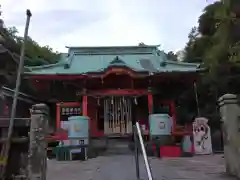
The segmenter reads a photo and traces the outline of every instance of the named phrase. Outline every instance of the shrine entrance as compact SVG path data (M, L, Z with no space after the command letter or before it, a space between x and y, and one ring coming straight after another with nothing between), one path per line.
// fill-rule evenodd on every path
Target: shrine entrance
M112 96L112 97L104 99L104 134L107 135L120 134L122 135L127 134L131 134L132 132L132 101L130 97L122 96Z

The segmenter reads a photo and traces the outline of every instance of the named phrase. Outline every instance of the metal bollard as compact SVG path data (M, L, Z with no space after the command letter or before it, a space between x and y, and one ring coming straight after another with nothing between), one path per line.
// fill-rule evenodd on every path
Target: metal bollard
M137 180L141 179L140 178L140 174L139 163L139 153L138 140L136 127L134 124L133 128L134 138L135 157L136 172L136 174Z

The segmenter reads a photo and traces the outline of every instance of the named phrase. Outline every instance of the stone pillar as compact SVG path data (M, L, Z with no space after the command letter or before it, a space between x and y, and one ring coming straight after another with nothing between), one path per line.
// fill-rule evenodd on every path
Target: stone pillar
M226 94L220 98L219 99L220 112L221 116L222 126L223 135L224 147L224 156L226 164L226 172L239 178L240 178L240 118L239 120L240 114L240 109L237 103L237 96L232 94Z
M31 121L29 137L30 137L29 148L29 156L28 175L28 179L31 180L46 180L47 162L47 142L45 139L46 136L48 131L49 109L48 108L45 104L37 104L32 106L31 113Z

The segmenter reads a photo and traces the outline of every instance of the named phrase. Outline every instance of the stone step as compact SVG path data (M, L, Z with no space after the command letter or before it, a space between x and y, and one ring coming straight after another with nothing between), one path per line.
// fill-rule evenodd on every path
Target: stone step
M129 147L130 142L129 138L108 138L107 149L105 153L105 155L116 154L132 154L132 152Z

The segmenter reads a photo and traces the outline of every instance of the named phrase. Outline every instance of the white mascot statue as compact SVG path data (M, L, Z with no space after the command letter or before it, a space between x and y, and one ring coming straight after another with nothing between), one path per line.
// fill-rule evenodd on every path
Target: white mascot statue
M210 128L208 125L208 119L201 117L200 118L196 118L193 123L193 132L194 146L195 154L205 155L210 154L212 154L212 148L211 133Z

